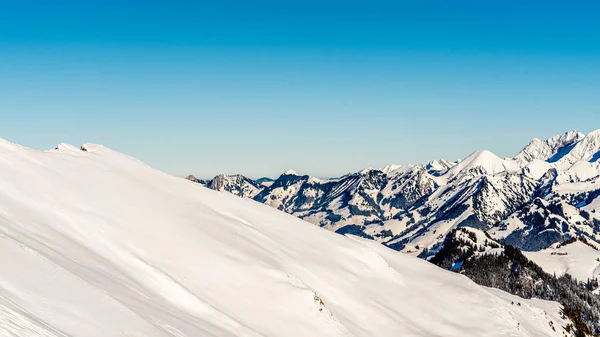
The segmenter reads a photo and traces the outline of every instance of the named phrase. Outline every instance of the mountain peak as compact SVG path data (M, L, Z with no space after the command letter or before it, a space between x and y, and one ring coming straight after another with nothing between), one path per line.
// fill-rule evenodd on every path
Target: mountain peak
M581 160L588 161L597 161L600 157L600 129L591 132L580 139L569 149L569 151L559 158L556 162L560 168L566 169Z
M489 174L496 174L507 170L507 163L502 159L490 151L486 150L480 150L473 153L456 165L449 169L447 174L451 177L457 174L462 171L467 171L473 168L482 168Z
M185 179L190 181L204 185L206 184L206 181L198 178L193 175L188 175Z
M440 159L438 160L433 160L429 162L425 165L425 168L429 170L443 170L448 169L455 165L455 164L444 159Z
M295 170L291 169L287 169L282 175L290 175L299 176L299 175Z
M263 187L260 183L254 181L240 174L226 175L221 174L216 176L211 180L206 183L206 187L215 190L222 191L226 191L239 196L252 198L253 197L262 191Z
M525 166L530 162L535 159L547 161L557 161L571 149L569 147L574 145L585 137L585 135L578 131L575 130L555 135L545 140L542 140L535 138L513 158L518 162L521 167Z

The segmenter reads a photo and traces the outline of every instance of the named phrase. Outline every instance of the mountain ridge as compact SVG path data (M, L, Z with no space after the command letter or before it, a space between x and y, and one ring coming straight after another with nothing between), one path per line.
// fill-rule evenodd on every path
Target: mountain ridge
M504 228L511 215L525 217L528 213L514 213L523 207L532 207L536 198L541 198L553 204L560 204L555 200L561 198L574 200L583 198L600 181L600 162L594 160L596 153L600 153L600 129L585 135L577 131L571 131L553 136L545 140L534 139L513 158L501 158L486 150L475 151L464 159L453 162L439 160L420 165L390 165L379 169L369 168L334 179L317 179L309 175L283 174L269 185L264 187L251 198L341 234L350 233L373 239L396 249L423 257L431 256L442 244L444 235L457 226L469 226L491 230L498 226ZM565 240L575 235L586 235L590 240L600 241L599 231L595 227L600 218L590 212L585 212L588 216L582 220L543 224L523 218L514 228L521 231L519 240L510 242L524 249L543 249L558 240ZM552 240L536 240L536 233L548 230L553 233ZM552 206L548 212L559 212L558 208ZM568 204L581 212L577 206ZM557 219L563 216L557 213Z

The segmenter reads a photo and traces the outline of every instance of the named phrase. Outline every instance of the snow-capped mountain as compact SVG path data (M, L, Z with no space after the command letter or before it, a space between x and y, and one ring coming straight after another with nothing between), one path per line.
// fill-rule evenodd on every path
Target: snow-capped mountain
M518 165L516 162L509 160L503 160L490 151L485 150L481 150L473 153L448 170L447 174L445 174L446 179L450 179L461 174L470 173L474 173L471 175L479 175L483 174L490 175L494 175L503 172L510 171L514 171L518 169Z
M572 149L567 152L557 160L558 167L566 168L571 166L579 161L597 162L600 158L600 130L597 130L590 133L573 145Z
M263 190L263 185L248 178L241 175L218 175L211 180L206 182L205 185L209 188L219 191L226 191L241 197L252 198Z
M426 170L431 174L435 176L438 176L444 173L449 169L456 165L457 163L447 161L447 160L442 159L440 160L434 160L429 162L425 167Z
M561 314L562 306L556 302L519 298L498 290L481 287L461 275L445 271L425 261L396 252L371 240L338 235L246 198L198 187L195 183L159 172L132 158L99 145L86 144L80 149L68 145L44 153L0 140L0 257L2 268L0 279L0 336L178 336L263 337L328 336L358 337L377 336L510 336L525 337L566 335L567 319ZM364 194L389 185L385 173L376 173L328 182L287 174L276 180L277 186L330 186L329 194L338 195L346 180L354 188L345 190L352 199L352 192L362 186Z
M542 140L534 139L513 158L503 159L488 151L477 151L459 161L435 160L423 165L391 165L380 169L370 168L335 179L320 179L289 170L267 185L259 185L260 191L252 197L256 200L341 234L349 233L373 239L403 252L424 257L432 256L440 247L446 234L454 228L466 226L479 228L522 249L539 250L561 241L581 235L600 242L600 214L596 215L595 210L600 208L600 199L595 200L600 193L600 130L586 135L573 131Z
M582 140L586 135L576 131L570 131L563 134L557 135L546 140L542 140L535 138L522 150L515 156L515 160L517 160L521 166L525 166L528 163L534 160L539 160L551 162L556 162L570 152L576 144Z

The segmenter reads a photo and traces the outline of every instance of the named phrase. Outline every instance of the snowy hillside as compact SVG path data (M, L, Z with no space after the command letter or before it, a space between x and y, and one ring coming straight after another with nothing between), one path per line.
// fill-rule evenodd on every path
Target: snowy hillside
M536 252L526 252L524 253L529 259L537 264L547 272L559 275L568 274L580 281L584 281L596 278L600 276L600 252L594 244L582 242L581 240L577 240L568 244L556 244L549 248Z
M173 177L155 170L136 160L98 145L84 145L81 150L65 144L52 151L41 152L0 141L0 329L0 335L15 336L303 336L563 336L566 323L559 315L559 303L523 299L478 286L463 276L447 272L427 262L398 253L372 241L338 235L256 202L203 188L187 180Z
M480 285L494 288L505 291L523 298L533 298L550 300L564 303L564 313L574 320L579 330L577 336L595 335L600 329L600 297L594 294L598 292L598 279L592 276L598 266L596 247L589 241L583 238L570 240L563 243L554 245L552 252L546 251L524 254L519 250L513 247L494 240L489 234L473 228L461 227L451 231L444 241L443 246L429 261L439 266L465 275ZM570 274L585 275L577 281ZM567 268L560 269L561 265Z

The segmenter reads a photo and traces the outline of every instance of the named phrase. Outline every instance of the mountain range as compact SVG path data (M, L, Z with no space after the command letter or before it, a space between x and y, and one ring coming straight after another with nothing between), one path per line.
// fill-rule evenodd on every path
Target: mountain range
M544 140L534 139L512 158L501 158L488 151L476 151L464 159L455 161L437 160L418 165L392 165L381 168L370 168L334 179L322 179L288 170L274 180L266 178L255 180L239 175L219 175L210 180L203 181L191 176L187 178L212 189L228 192L263 203L340 234L351 234L372 239L399 251L424 258L430 258L440 250L446 236L455 228L470 227L484 230L495 239L527 251L536 251L547 248L558 242L581 236L600 243L600 129L585 135L574 130Z

